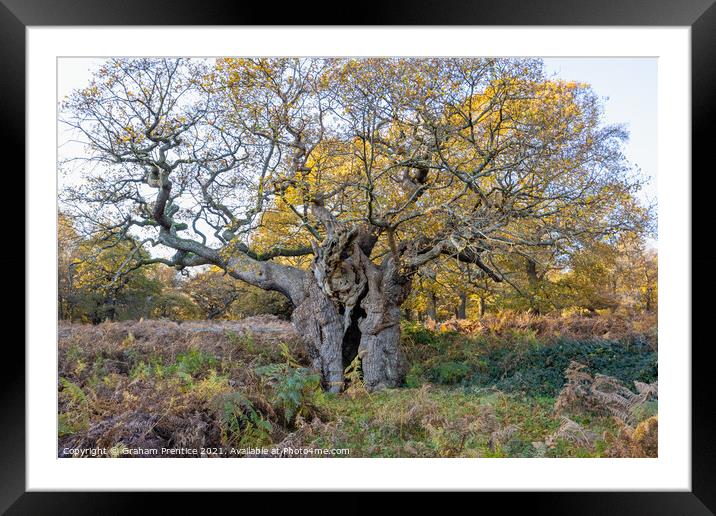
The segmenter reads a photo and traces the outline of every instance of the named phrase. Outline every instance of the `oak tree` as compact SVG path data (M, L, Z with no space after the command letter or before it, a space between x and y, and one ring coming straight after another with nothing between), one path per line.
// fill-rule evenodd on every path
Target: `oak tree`
M238 280L285 295L294 306L292 318L327 389L340 390L344 368L360 353L365 384L370 389L400 386L407 368L399 346L401 308L419 271L437 261L452 260L474 268L495 283L505 281L505 257L531 259L552 249L567 253L583 241L637 226L643 214L639 209L625 209L639 186L622 154L623 128L603 124L600 102L588 85L549 80L537 59L433 58L261 58L257 59L116 59L106 62L86 88L74 92L61 106L61 120L84 149L60 163L62 168L83 177L69 183L63 193L63 207L98 232L132 236L137 248L129 252L136 265L159 263L181 268L212 264Z

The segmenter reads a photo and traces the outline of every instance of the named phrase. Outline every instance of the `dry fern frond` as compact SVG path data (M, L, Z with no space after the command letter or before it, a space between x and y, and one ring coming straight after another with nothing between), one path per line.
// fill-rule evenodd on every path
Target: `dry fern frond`
M622 424L617 435L618 436L607 435L610 445L607 454L610 457L625 457L629 458L650 457L658 457L658 416L653 416L641 422L634 428L628 425Z
M362 359L366 352L365 350L361 350L344 371L344 383L347 383L347 387L344 392L349 398L353 399L364 396L370 397L370 395L363 380L362 365Z
M509 426L493 431L488 443L491 449L494 450L498 446L502 446L506 444L514 435L520 429L515 425L507 425Z
M633 381L638 393L648 398L647 401L649 400L658 398L658 381L648 384L643 382Z
M575 361L571 361L568 367L565 371L566 382L555 403L555 409L556 413L579 411L584 408L584 401L588 399L591 386L594 380L592 376L586 371L586 366Z
M490 405L482 405L477 416L470 426L472 430L478 433L489 433L491 434L498 429L498 423L494 408Z
M588 373L585 365L572 361L565 372L566 382L555 403L555 409L556 413L573 412L579 413L585 411L603 414L610 414L626 425L634 425L639 408L650 399L656 398L657 392L657 384L647 384L639 382L635 382L638 393L633 392L627 388L616 378L599 374L593 376Z
M437 427L446 425L447 418L442 414L440 404L429 395L432 389L428 384L424 384L416 393L409 406L405 403L398 400L394 403L389 403L380 407L373 419L374 424L389 427L398 431L402 437L417 432L423 431L429 426Z
M555 446L557 440L562 439L572 442L583 447L591 448L597 438L597 434L586 429L574 421L563 415L561 419L562 423L556 432L547 437L545 441L546 446L551 448Z

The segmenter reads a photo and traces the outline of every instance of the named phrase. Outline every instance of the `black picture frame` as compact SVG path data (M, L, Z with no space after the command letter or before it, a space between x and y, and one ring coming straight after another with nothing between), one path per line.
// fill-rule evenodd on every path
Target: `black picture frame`
M696 236L710 235L713 215L710 209L714 166L711 161L716 110L713 93L716 89L716 0L628 0L601 2L590 0L554 0L550 1L502 0L498 2L446 0L398 0L385 5L364 3L352 13L323 22L329 25L462 25L691 26L692 122L692 274L699 274L698 284L692 284L692 488L691 492L479 493L479 503L499 497L510 497L509 508L524 502L532 512L554 514L713 514L716 509L716 443L713 416L716 412L709 349L713 345L707 337L710 303L698 301L696 294L713 292L716 259L706 253L696 255ZM324 6L317 3L292 9L270 2L159 0L93 0L0 0L0 123L6 156L20 161L4 170L24 170L25 128L25 30L27 26L140 25L200 25L293 24L317 25L317 12L337 13L343 10L335 3ZM135 493L51 493L25 492L25 355L20 346L6 338L0 404L3 422L0 433L0 510L12 514L108 514L133 512L145 506ZM162 501L165 511L178 503L187 511L193 503L206 504L205 497L176 492ZM341 513L364 504L354 492L341 501ZM17 268L18 256L3 253L2 262L7 268ZM272 495L271 504L296 501ZM19 191L25 190L19 174L14 173Z

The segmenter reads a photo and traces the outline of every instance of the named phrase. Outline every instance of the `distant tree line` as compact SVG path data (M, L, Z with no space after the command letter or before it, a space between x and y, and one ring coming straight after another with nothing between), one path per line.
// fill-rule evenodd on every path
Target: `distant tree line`
M259 314L272 314L289 319L291 311L290 303L281 295L263 290L235 280L214 266L190 273L158 264L134 268L127 259L127 252L136 245L128 235L118 243L113 235L82 237L75 228L70 217L60 213L58 233L58 315L59 319L96 324L108 320L112 321L145 318L178 320L217 319L238 319Z
M657 255L639 235L623 235L613 242L599 241L567 257L545 254L540 261L525 257L507 260L503 265L508 281L495 283L475 269L448 262L421 272L413 292L403 306L403 318L413 320L477 319L486 312L498 312L506 309L536 313L549 313L564 310L592 314L600 312L655 312L657 308ZM128 235L125 242L116 242L114 236L81 237L67 214L60 214L58 239L59 249L59 286L58 307L60 319L97 324L103 321L148 318L162 318L174 320L221 319L236 319L259 314L272 314L288 319L293 308L284 296L249 285L233 278L217 267L210 267L190 273L158 264L136 267L127 258L128 251L137 247Z
M634 234L626 234L617 239L596 241L568 256L546 254L538 261L529 257L516 256L504 261L505 282L495 283L477 271L447 263L421 273L417 287L403 305L403 318L421 320L429 318L434 320L478 318L486 312L498 312L506 309L541 314L559 312L571 312L588 314L609 313L656 313L658 306L658 259L656 250L650 247L644 237Z

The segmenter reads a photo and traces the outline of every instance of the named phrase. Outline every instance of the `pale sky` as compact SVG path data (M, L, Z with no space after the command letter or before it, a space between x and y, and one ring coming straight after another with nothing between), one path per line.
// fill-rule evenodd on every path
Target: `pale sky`
M589 83L597 95L604 98L604 121L609 124L625 124L630 136L624 150L628 161L639 167L650 180L643 193L646 198L656 200L657 156L656 150L657 140L657 58L544 58L546 74L553 74L562 79Z

